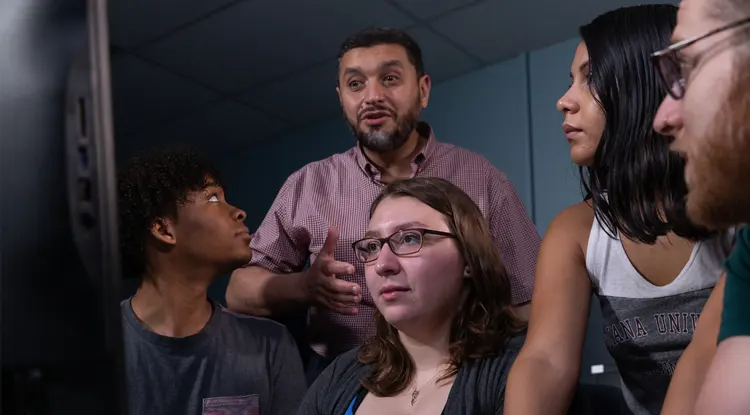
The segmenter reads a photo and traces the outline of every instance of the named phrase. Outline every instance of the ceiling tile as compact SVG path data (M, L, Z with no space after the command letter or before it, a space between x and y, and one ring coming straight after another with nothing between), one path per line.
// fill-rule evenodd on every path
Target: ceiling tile
M126 48L135 46L164 34L178 27L194 20L206 14L223 8L238 0L159 0L157 7L152 0L114 0L108 2L109 16L109 30L112 43Z
M241 100L300 125L306 124L341 113L340 104L336 92L337 60L332 60L283 80L264 85L258 89L254 89L243 95Z
M404 0L392 0L394 3L399 5L419 19L428 20L456 9L467 6L482 0Z
M407 31L421 47L426 71L430 76L433 83L437 83L449 78L463 74L477 68L481 64L448 42L428 28L421 26Z
M386 25L394 27L408 27L413 23L408 17L382 0L359 2L353 8L351 0L320 0L310 1L288 0L256 0L240 3L201 22L195 24L141 51L144 55L182 72L222 91L235 92L254 85L277 79L336 56L340 44L348 34L370 25Z
M529 21L518 15L526 7L520 4L529 2L510 2L488 1L452 13L433 21L430 24L435 30L451 38L471 53L487 62L491 62L510 57L521 51L523 47L519 43L525 42L526 32L515 27L511 30L508 26L517 19L527 26Z
M148 130L135 135L124 138L125 143L118 147L131 154L134 149L140 150L153 146L176 145L190 145L201 151L213 153L217 151L268 138L281 133L290 127L274 118L267 116L241 104L228 101L224 102L200 112L187 115L177 120Z
M131 55L119 55L111 61L114 118L117 134L126 134L175 115L201 106L213 100L217 100L218 96L210 91Z
M564 2L557 0L515 1L511 2L490 0L450 13L433 21L429 24L439 32L449 37L464 47L471 53L488 62L495 62L509 58L525 51L541 48L577 35L579 26L588 22L601 13L620 7L643 3L639 0L575 0ZM673 1L653 0L650 3L673 3ZM544 10L544 15L540 14L539 10ZM543 16L555 16L550 19Z

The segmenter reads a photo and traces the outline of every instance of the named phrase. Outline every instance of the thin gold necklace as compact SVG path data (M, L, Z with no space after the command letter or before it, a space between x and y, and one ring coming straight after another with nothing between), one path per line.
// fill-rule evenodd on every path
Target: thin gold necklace
M411 402L411 406L415 406L414 405L420 393L420 389L422 389L434 380L442 371L443 370L438 369L434 376L426 382L419 388L415 387L412 393Z

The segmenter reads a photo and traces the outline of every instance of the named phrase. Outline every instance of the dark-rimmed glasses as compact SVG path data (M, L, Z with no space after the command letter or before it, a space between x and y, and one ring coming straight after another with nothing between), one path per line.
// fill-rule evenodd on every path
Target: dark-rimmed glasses
M676 100L682 99L685 93L686 82L685 75L683 71L683 63L677 53L681 50L697 42L713 35L745 24L750 23L750 16L733 22L710 31L704 34L686 39L673 44L662 50L652 53L651 59L659 74L668 94Z
M424 235L429 234L446 237L455 238L455 235L447 232L416 228L400 230L387 237L383 238L368 237L357 241L352 244L357 260L364 263L372 262L377 259L384 244L388 244L392 252L398 256L413 254L421 250L424 239Z

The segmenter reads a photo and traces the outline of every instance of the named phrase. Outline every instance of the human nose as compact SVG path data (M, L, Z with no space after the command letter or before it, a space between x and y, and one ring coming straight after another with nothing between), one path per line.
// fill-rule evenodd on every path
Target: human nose
M363 92L363 103L367 106L375 105L381 103L384 99L385 92L385 88L378 82L368 82Z
M580 109L578 102L573 95L570 88L558 101L556 106L558 111L566 115L570 113L577 113Z
M681 102L667 95L659 107L655 117L653 125L656 132L668 136L673 136L677 130L681 129L683 125L683 120L681 114Z
M400 266L398 257L393 252L388 244L384 244L379 251L378 257L376 260L375 269L376 273L382 277L385 277L396 274L400 271Z
M238 221L243 221L246 219L247 215L245 211L239 208L230 205L233 209L231 213L232 218Z

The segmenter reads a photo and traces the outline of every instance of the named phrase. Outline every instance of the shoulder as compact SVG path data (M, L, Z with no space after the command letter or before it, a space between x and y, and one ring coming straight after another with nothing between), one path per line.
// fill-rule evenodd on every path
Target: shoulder
M462 370L466 370L470 374L469 378L479 377L493 379L499 381L505 379L507 376L526 339L526 329L509 338L502 346L502 350L498 353L492 356L469 360L463 364Z
M579 242L587 241L591 230L595 216L593 209L588 201L583 201L569 207L557 214L551 222L545 235L545 239L564 237Z
M319 375L310 387L298 413L343 413L361 388L361 379L368 369L367 367L358 361L357 356L358 349L354 349L339 356Z
M358 361L358 356L359 348L355 348L340 355L333 360L323 373L332 381L336 383L343 382L353 377L358 380L360 373L363 373L366 369L365 365Z
M474 403L478 402L479 406L485 410L481 413L495 413L502 408L507 379L512 366L525 340L526 332L524 331L511 337L505 344L502 352L494 356L467 361L462 365L458 379L460 390L465 397L462 401Z
M475 170L482 173L488 178L502 182L509 182L506 174L489 161L487 158L476 152L450 143L438 142L434 155L437 160L444 162L449 161L460 168L470 170Z
M356 159L355 148L323 159L308 163L292 173L285 179L277 197L277 203L286 206L294 206L302 200L306 194L313 194L330 193L337 182L337 178L345 179L352 176L347 173L358 167Z
M357 166L356 155L356 148L352 148L344 152L335 154L326 158L308 163L290 175L288 180L297 181L320 177L325 177L332 173Z
M277 346L294 344L291 335L285 326L275 321L265 318L239 314L228 309L218 304L217 311L222 313L222 320L223 326L231 330L239 332L241 337L250 337L256 342L266 343L271 346Z
M736 246L742 250L747 254L750 249L750 225L745 225L734 232L733 236L735 240Z
M727 274L727 281L731 278L738 278L746 281L750 279L747 274L750 274L750 227L745 226L737 231L735 244L733 249L726 262Z
M501 202L518 197L516 189L508 176L485 157L471 150L466 149L453 144L438 142L432 157L431 165L435 170L436 175L446 178L466 191L473 199L491 203ZM482 203L478 203L482 209Z
M578 228L582 227L588 231L593 223L594 217L594 211L589 201L582 201L566 208L556 215L549 226L560 227L570 229L571 227Z
M484 366L489 374L494 377L504 379L507 375L509 371L525 342L526 338L526 329L509 338L503 346L502 352L494 356L478 360L477 365Z

